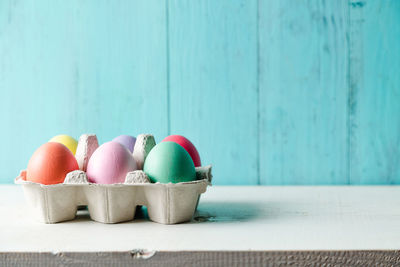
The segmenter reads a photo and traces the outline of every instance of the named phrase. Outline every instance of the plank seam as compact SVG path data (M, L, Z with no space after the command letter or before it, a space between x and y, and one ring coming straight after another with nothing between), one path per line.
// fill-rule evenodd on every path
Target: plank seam
M357 102L358 94L362 85L362 79L360 76L363 71L363 57L362 52L363 42L361 37L362 31L361 25L363 21L362 18L362 9L364 3L357 0L348 0L348 76L348 96L347 109L348 141L348 167L348 184L361 184L362 180L358 173L355 173L355 167L357 170L358 157L356 153L357 149L357 145L355 132L357 129Z
M261 186L260 162L261 158L260 157L260 108L260 33L259 29L260 19L260 14L259 10L260 8L260 4L259 0L257 0L256 12L257 20L256 30L257 38L256 48L257 50L257 85L256 89L257 101L257 151L257 184Z
M166 0L165 8L166 22L166 74L167 104L167 135L171 135L171 127L170 108L170 46L169 33L170 35L169 26L169 0Z
M348 92L347 99L347 167L346 165L347 171L347 184L350 184L351 178L350 166L351 164L351 109L351 99L352 95L351 90L351 59L350 61L351 53L351 17L350 19L351 14L350 1L352 0L348 0L347 3L347 27L348 31L347 42L348 46L347 47L347 83L348 89L347 87Z

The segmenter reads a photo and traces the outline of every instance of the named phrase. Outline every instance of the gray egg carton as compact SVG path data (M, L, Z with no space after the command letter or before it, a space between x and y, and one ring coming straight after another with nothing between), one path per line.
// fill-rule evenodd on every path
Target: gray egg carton
M80 170L68 173L63 183L47 185L26 181L26 171L22 171L14 183L22 185L25 196L34 216L38 220L45 223L55 223L72 220L76 217L78 206L87 206L91 220L103 223L116 223L133 220L137 206L146 206L148 214L150 220L161 224L173 224L185 222L191 220L198 204L200 195L205 192L212 179L211 166L200 167L196 168L196 181L171 184L151 183L145 173L141 170L134 171L127 174L124 183L112 184L99 184L89 183L85 172L89 158L98 146L97 137L93 135L82 135L79 141L76 156ZM148 153L155 144L154 139L151 135L139 135L134 150L134 159L142 165Z

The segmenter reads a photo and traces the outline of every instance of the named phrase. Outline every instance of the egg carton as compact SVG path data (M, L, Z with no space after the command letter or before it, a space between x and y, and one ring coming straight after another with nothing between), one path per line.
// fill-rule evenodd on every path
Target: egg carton
M164 184L150 182L147 176L141 169L128 173L124 183L110 184L89 183L85 172L88 160L98 144L96 135L82 135L79 141L76 157L81 170L68 173L63 183L47 185L26 181L26 171L21 171L20 175L15 179L15 183L22 185L25 197L35 218L44 223L56 223L75 219L78 206L87 206L91 220L103 223L116 223L133 220L137 206L146 206L149 220L163 224L173 224L185 222L191 220L199 201L200 195L206 191L207 187L212 181L211 166L196 167L196 181ZM139 135L136 142L135 149L137 148L135 160L143 163L147 155L155 144L154 139L151 135Z

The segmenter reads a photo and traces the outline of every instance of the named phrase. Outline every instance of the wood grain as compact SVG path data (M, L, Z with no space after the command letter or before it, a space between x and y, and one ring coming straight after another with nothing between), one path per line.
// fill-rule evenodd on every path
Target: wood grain
M213 163L214 184L257 184L258 180L257 163L258 165L257 144L258 127L257 123L257 1L215 1L169 1L170 92L170 110L171 133L189 136L196 146L201 148L200 155L204 164Z
M350 10L350 25L351 29L350 44L350 95L352 99L349 106L350 116L350 137L351 141L350 154L351 158L350 165L350 184L400 184L400 121L399 117L400 111L400 49L400 29L399 25L400 7L400 1L351 1Z
M53 252L126 251L138 248L153 251L211 250L258 251L278 250L283 251L308 250L400 250L400 186L211 186L201 197L197 211L190 222L173 225L164 225L149 221L146 211L137 214L134 220L116 224L104 224L91 220L87 211L81 210L73 220L55 224L44 224L36 221L26 201L21 187L16 185L0 185L0 214L7 214L0 221L0 252Z
M100 142L105 142L123 133L135 135L146 132L153 133L158 140L167 135L167 124L166 49L165 5L159 5L158 1L122 1L117 4L107 1L0 1L0 89L4 97L0 98L1 123L5 128L0 133L0 139L5 141L2 148L8 153L0 153L0 182L11 182L21 169L25 168L30 157L36 148L55 135L65 133L78 138L80 134L89 132L98 134Z
M347 1L305 1L297 2L298 6L293 7L293 1L260 1L259 13L260 63L259 75L260 87L260 178L262 184L344 184L348 182L347 163L348 159L347 146L347 71L348 67L347 48Z
M40 253L0 253L0 265L5 266L52 266L57 265L80 266L124 266L128 265L141 266L339 266L396 266L400 264L400 252L396 250L390 251L193 251L171 252L157 252L148 259L142 259L142 251L134 250L136 251L116 252L80 253L76 252Z
M400 184L400 75L399 29L400 1L354 0L326 1L322 0L298 1L283 0L217 1L137 1L121 0L116 3L104 0L38 1L31 0L21 1L5 0L0 2L0 136L3 151L0 155L0 183L11 183L20 170L25 168L34 150L56 134L65 133L78 138L81 133L90 132L98 134L101 143L121 134L153 133L158 141L172 133L186 135L198 148L204 164L213 163L216 184Z
M81 29L79 36L77 63L75 72L77 84L74 88L78 100L75 105L78 115L87 113L91 116L76 117L78 127L74 127L78 134L84 130L99 133L100 141L105 142L123 133L135 135L142 133L153 133L158 141L167 134L167 128L168 118L164 116L167 111L166 41L166 23L165 6L159 5L158 1L123 1L116 4L105 0L98 3L90 2L83 4L78 0L75 4L79 12L76 23ZM96 12L92 13L95 5Z

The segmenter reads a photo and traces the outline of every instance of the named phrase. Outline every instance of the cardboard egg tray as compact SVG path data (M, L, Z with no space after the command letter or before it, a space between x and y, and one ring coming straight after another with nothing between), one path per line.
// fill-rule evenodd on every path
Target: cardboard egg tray
M22 171L15 180L15 184L21 184L27 201L36 219L45 223L55 223L72 220L76 217L78 206L84 205L88 207L90 218L95 221L103 223L116 223L133 220L137 206L143 205L147 207L149 219L155 222L165 224L174 224L189 221L192 217L197 207L200 195L206 191L208 185L211 185L211 166L200 167L196 168L196 181L172 184L150 183L148 178L144 172L140 170L127 173L125 183L113 184L99 184L89 183L85 173L88 160L98 144L96 135L82 135L79 141L76 156L80 170L68 173L63 183L59 184L47 185L26 181L26 171ZM138 162L143 164L145 158L155 144L154 139L151 135L138 135L135 147L136 153L133 158Z

